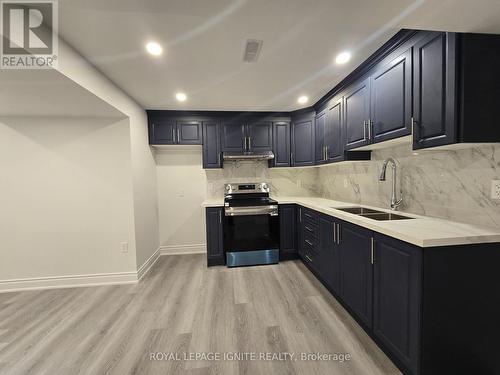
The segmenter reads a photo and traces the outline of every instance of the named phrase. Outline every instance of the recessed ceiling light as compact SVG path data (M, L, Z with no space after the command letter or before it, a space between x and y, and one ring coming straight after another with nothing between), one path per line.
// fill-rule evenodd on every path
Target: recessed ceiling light
M162 54L163 50L163 49L159 43L155 42L149 42L146 44L146 48L147 52L154 56L159 56Z
M300 96L297 101L299 102L297 103L303 104L307 103L309 99L307 96Z
M180 92L175 95L175 96L178 101L182 102L186 100L187 98L186 94L181 92Z
M343 53L339 53L335 59L335 62L338 64L343 64L347 63L350 59L351 58L351 54L348 52L341 52Z

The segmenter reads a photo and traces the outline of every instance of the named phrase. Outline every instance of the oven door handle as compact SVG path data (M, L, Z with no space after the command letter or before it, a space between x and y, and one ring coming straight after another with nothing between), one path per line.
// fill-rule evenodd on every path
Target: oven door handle
M261 215L265 215L278 216L278 205L269 205L267 206L258 206L236 207L225 207L225 216L240 216Z

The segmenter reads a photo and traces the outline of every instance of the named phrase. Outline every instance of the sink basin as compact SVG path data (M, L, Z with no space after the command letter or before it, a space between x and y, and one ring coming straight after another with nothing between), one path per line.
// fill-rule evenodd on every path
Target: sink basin
M350 213L359 215L372 214L378 214L378 213L382 214L384 212L360 206L352 206L354 207L336 208L338 210Z
M376 220L383 221L399 220L414 219L413 217L410 217L398 214L392 213L385 213L381 212L379 213L371 213L361 214L360 216Z

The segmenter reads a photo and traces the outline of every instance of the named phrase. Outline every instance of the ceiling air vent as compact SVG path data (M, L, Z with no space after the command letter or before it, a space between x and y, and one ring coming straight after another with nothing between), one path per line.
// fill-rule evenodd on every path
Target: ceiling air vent
M256 62L259 56L262 46L263 42L264 41L260 40L249 39L246 44L244 56L244 61L247 62Z

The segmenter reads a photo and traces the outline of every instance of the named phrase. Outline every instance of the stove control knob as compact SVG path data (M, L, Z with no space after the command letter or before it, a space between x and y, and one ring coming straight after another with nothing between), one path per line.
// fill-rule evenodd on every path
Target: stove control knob
M267 189L268 185L267 187L267 183L264 183L260 186L262 186L262 189Z

